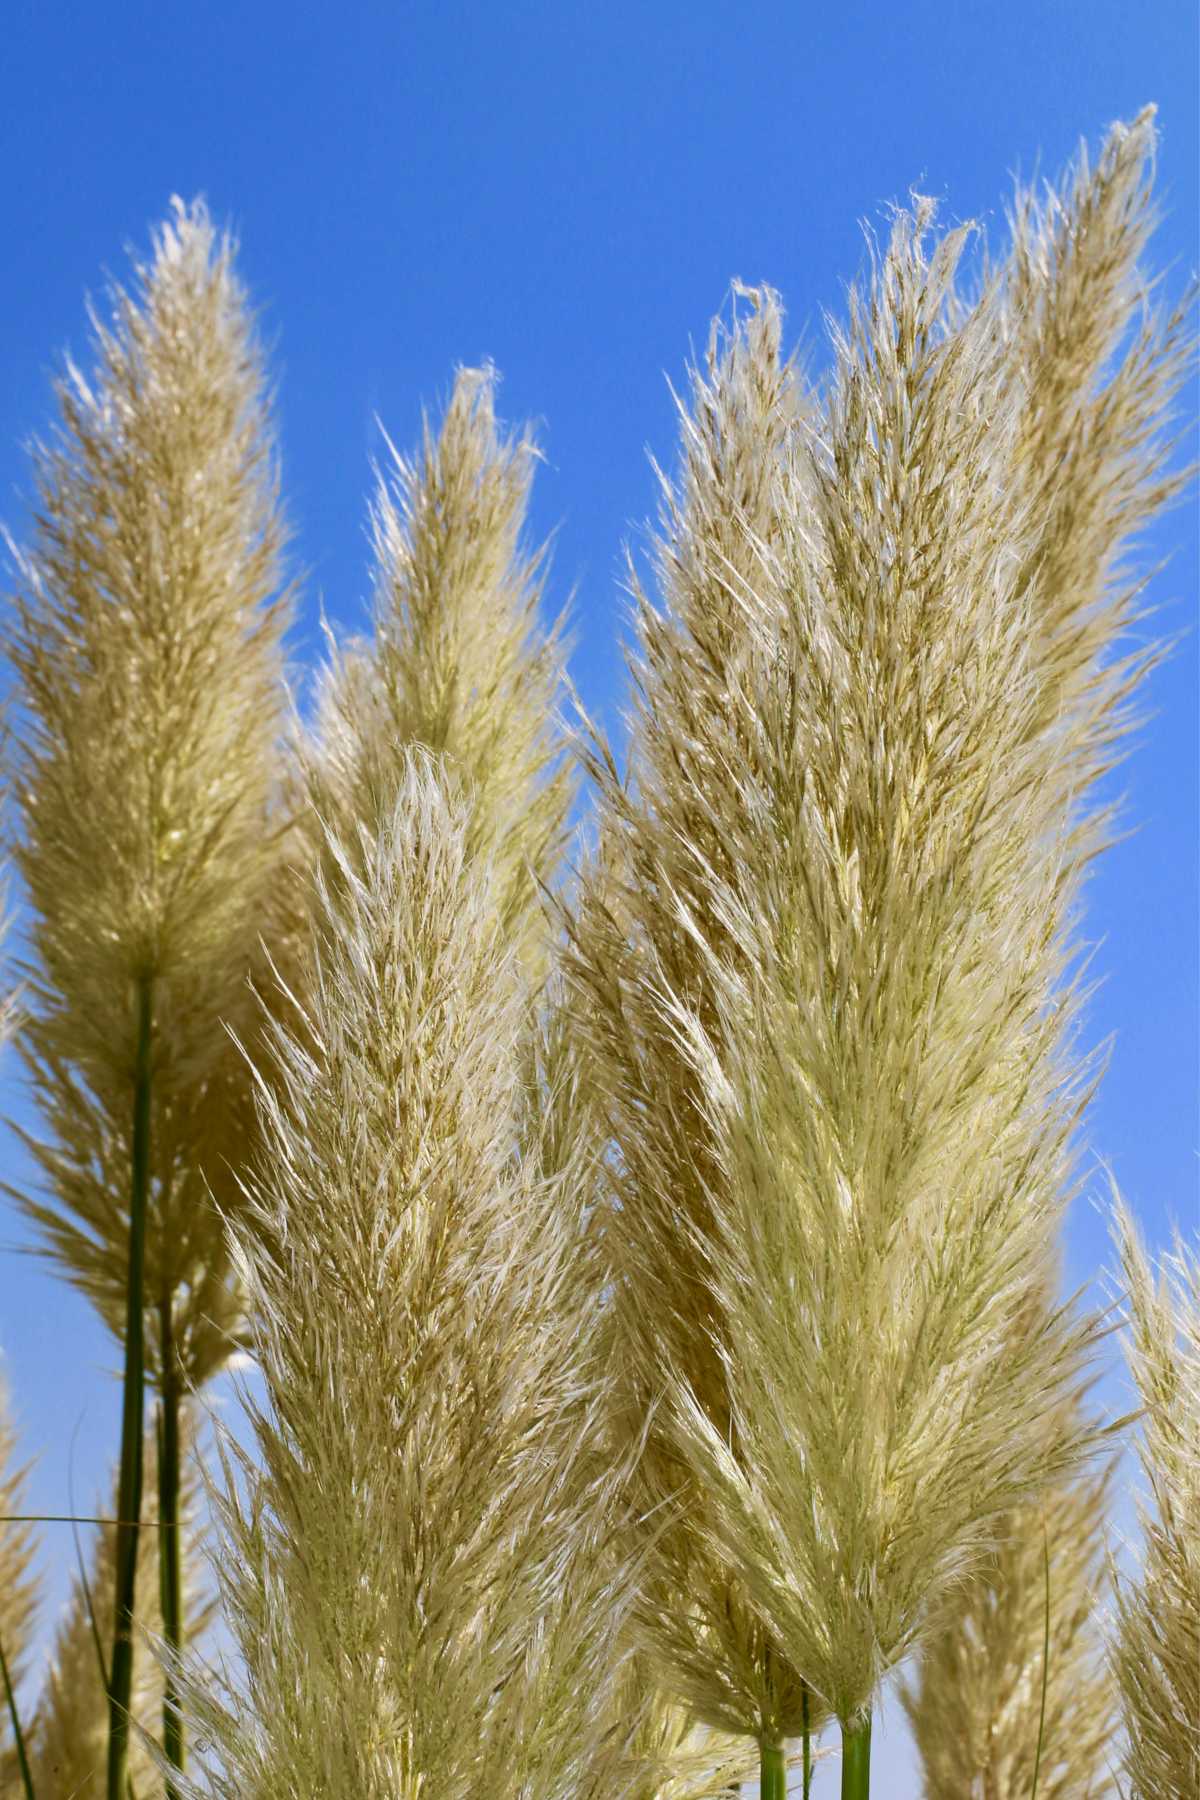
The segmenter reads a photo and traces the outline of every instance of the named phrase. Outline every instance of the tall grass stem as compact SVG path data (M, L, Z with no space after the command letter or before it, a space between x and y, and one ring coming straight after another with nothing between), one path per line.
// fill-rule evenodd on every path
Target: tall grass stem
M786 1759L783 1746L765 1743L761 1744L760 1761L760 1800L786 1800Z
M841 1800L868 1800L870 1775L871 1717L867 1712L856 1720L843 1723L842 1732L843 1754L842 1763Z
M137 983L137 1040L134 1085L131 1197L121 1457L119 1484L116 1599L114 1639L109 1690L108 1800L123 1800L127 1783L129 1720L133 1667L133 1628L136 1594L138 1532L142 1501L143 1445L144 1342L143 1298L145 1247L148 1202L151 1099L152 979L144 973Z
M173 1334L172 1301L168 1296L160 1305L162 1357L162 1399L159 1413L158 1471L160 1600L164 1639L174 1657L182 1651L183 1627L182 1586L179 1532L180 1471L180 1386ZM180 1701L174 1669L166 1668L163 1701L163 1750L170 1764L181 1771L184 1767L185 1747ZM169 1776L165 1788L166 1800L178 1800L178 1787Z
M0 1645L0 1673L3 1677L6 1700L14 1735L15 1745L25 1800L35 1800L34 1792L20 1723L19 1714L2 1645Z
M803 1800L810 1800L812 1772L810 1699L808 1690L806 1685L802 1698L802 1792Z

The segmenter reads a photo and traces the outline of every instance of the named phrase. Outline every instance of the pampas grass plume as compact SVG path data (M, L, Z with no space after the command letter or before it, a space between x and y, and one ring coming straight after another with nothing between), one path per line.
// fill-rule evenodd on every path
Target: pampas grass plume
M1139 1507L1144 1543L1142 1567L1134 1576L1117 1575L1117 1614L1112 1656L1128 1738L1125 1770L1133 1800L1200 1792L1200 1263L1193 1248L1177 1238L1173 1252L1163 1257L1156 1277L1129 1212L1117 1201L1113 1224L1128 1310L1127 1354L1143 1413L1138 1451L1147 1489L1146 1502Z
M131 292L113 288L109 324L92 315L97 367L89 378L71 361L55 389L61 421L57 435L32 447L38 498L31 546L19 556L20 587L9 643L25 720L17 735L15 788L21 815L14 855L32 906L29 1016L21 1044L50 1138L30 1144L50 1191L46 1202L18 1195L50 1254L119 1336L124 1331L128 1252L130 1138L139 982L153 983L152 1205L145 1261L153 1363L160 1296L174 1296L174 1345L185 1376L201 1382L225 1360L239 1313L205 1176L230 1200L224 1164L246 1122L228 1086L236 1073L222 1023L249 1019L246 978L281 855L270 815L283 710L280 646L286 611L276 594L283 537L259 357L228 239L218 236L202 204L175 206Z
M634 1575L612 1559L612 1514L625 1474L589 1452L606 1412L587 1321L597 1299L562 1220L568 1205L545 1160L519 1155L522 1049L528 1009L515 948L498 928L506 899L470 846L471 814L435 757L412 751L388 816L375 833L360 824L352 851L329 839L334 879L318 874L313 983L298 1036L274 1027L277 1084L259 1088L266 1145L237 1254L255 1303L257 1351L268 1399L252 1411L262 1470L229 1445L218 1567L228 1617L245 1664L245 1681L225 1705L198 1681L193 1716L216 1741L215 1795L414 1796L431 1791L538 1798L621 1791L596 1773L625 1747L606 1748L606 1689L621 1673L617 1647Z
M554 712L563 688L563 648L557 626L544 633L538 622L544 582L544 555L526 553L521 540L537 452L529 436L504 437L494 413L495 374L489 369L462 369L436 435L427 418L420 454L410 460L387 444L387 463L378 475L370 522L375 567L374 636L336 649L322 680L310 769L317 834L331 827L351 854L358 823L373 830L389 817L404 774L406 748L416 744L443 758L447 776L470 800L470 850L489 862L504 928L519 945L523 964L535 982L546 974L547 932L538 899L539 886L554 879L563 850L573 783L554 729Z

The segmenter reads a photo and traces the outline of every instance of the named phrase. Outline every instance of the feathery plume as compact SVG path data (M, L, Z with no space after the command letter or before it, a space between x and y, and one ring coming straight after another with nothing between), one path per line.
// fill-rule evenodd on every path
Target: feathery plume
M378 474L371 521L375 568L374 641L354 640L334 653L321 685L310 779L316 816L352 853L359 822L374 830L388 818L404 776L406 747L420 745L443 758L447 774L470 799L470 851L490 861L502 925L518 945L526 971L536 982L545 972L547 933L538 900L539 885L551 882L561 858L573 785L551 723L563 682L563 651L557 626L544 635L537 624L544 583L544 553L528 554L520 545L537 451L530 436L504 438L493 414L495 377L490 369L462 369L436 438L427 418L420 457L405 459L388 443L389 466Z
M603 1110L589 1081L583 1048L569 1009L567 987L556 967L534 1024L520 1150L544 1181L557 1182L572 1204L560 1222L562 1229L579 1233L572 1260L587 1291L602 1298L595 1322L598 1364L611 1373L617 1366L614 1343L620 1319L610 1300L614 1278L604 1235L606 1137ZM615 1782L632 1781L631 1800L702 1800L703 1796L724 1795L752 1773L745 1740L698 1724L664 1692L646 1655L637 1648L639 1640L631 1615L625 1643L613 1646L619 1676L606 1687L608 1724L602 1736L603 1752L578 1791L578 1800L609 1800ZM593 1446L596 1470L624 1466L629 1440L638 1436L638 1425L613 1431L614 1417L600 1420L605 1433ZM614 1511L613 1552L616 1567L637 1555L635 1496L632 1490Z
M1152 1504L1139 1506L1144 1540L1143 1567L1133 1579L1117 1576L1117 1616L1112 1658L1129 1739L1125 1768L1133 1800L1200 1791L1200 1264L1194 1251L1177 1237L1173 1253L1162 1257L1157 1281L1129 1212L1117 1201L1113 1224L1128 1303L1128 1357L1144 1412L1138 1453Z
M1093 780L1135 720L1127 702L1135 686L1164 651L1160 644L1118 655L1113 650L1147 614L1137 605L1141 588L1120 553L1154 516L1183 493L1192 472L1172 462L1171 409L1194 360L1194 336L1187 324L1197 296L1193 282L1174 306L1151 305L1153 287L1141 261L1158 218L1151 197L1156 136L1152 105L1129 125L1114 124L1093 167L1082 144L1075 165L1039 204L1032 190L1018 190L1011 216L1012 244L989 309L1024 398L1012 458L1013 491L1035 514L1019 586L1029 592L1043 691L1041 720L1061 709L1073 714L1073 756L1062 769L1064 785Z
M246 1675L222 1694L193 1684L193 1715L216 1746L212 1794L269 1800L291 1794L401 1798L433 1791L539 1798L621 1790L586 1787L606 1762L604 1688L621 1670L615 1651L632 1575L612 1562L612 1505L627 1475L591 1450L604 1412L589 1315L599 1304L552 1169L557 1153L517 1155L527 1100L521 1089L527 1003L513 948L499 928L508 897L470 847L472 814L429 754L410 751L390 814L374 834L360 823L352 852L329 838L330 877L318 872L313 980L297 1035L271 1027L277 1078L259 1083L266 1151L253 1181L238 1258L252 1296L267 1404L251 1408L262 1467L228 1442L217 1574Z
M17 556L21 580L9 642L26 729L17 733L15 786L22 817L13 853L33 905L30 1017L20 1040L50 1137L34 1146L51 1195L48 1205L24 1201L51 1254L119 1337L125 1324L131 1093L139 983L153 983L152 1209L146 1249L146 1287L155 1311L161 1294L175 1295L173 1337L181 1372L199 1384L226 1360L239 1302L222 1294L223 1233L205 1184L228 1206L237 1191L226 1170L246 1117L229 1122L238 1065L220 1021L248 1029L253 1017L245 981L281 854L271 814L284 709L281 650L286 607L275 601L283 532L263 400L263 375L228 237L218 237L202 204L176 206L131 294L114 288L110 325L92 315L98 369L89 382L72 362L55 389L62 422L54 441L32 445L38 500L31 548ZM154 1369L160 1352L151 1331L147 1354Z
M614 1299L629 1419L646 1415L663 1365L687 1366L722 1430L730 1421L717 1327L704 1328L713 1310L702 1250L721 1176L700 1121L704 1084L661 1011L640 986L649 958L661 958L674 988L711 1017L710 956L681 921L681 898L709 875L733 881L744 846L726 830L725 812L739 809L739 790L761 761L761 730L752 710L757 660L781 615L762 577L780 536L778 477L789 433L805 404L791 366L780 354L781 312L773 292L735 288L753 304L726 335L714 324L705 371L693 371L691 411L680 406L683 452L678 490L660 473L662 524L656 551L663 612L657 613L631 568L641 647L633 744L636 796L601 751L590 759L609 817L578 925L581 1026L594 1038L592 1080L608 1098L621 1158L608 1227L618 1279ZM752 1735L782 1765L782 1741L818 1725L821 1709L778 1640L752 1608L744 1586L703 1530L704 1490L663 1429L651 1429L643 1475L646 1504L685 1503L661 1531L644 1610L660 1676L682 1703L716 1731ZM650 1193L669 1195L670 1218L645 1216Z
M759 1628L782 1646L784 1663L838 1718L863 1793L871 1700L880 1678L921 1638L930 1597L980 1564L998 1517L1070 1470L1095 1433L1071 1406L1099 1328L1059 1307L1022 1333L1026 1295L1046 1283L1070 1178L1069 1137L1092 1072L1067 1047L1077 1001L1066 933L1087 836L1068 832L1058 768L1075 750L1082 709L1060 706L1046 724L1026 550L1040 523L1010 482L1024 393L997 347L989 296L952 330L947 310L966 229L925 248L932 202L898 219L865 295L854 293L821 418L801 416L776 462L766 532L749 522L741 567L680 509L689 545L671 550L665 611L643 614L630 788L600 767L608 824L631 873L616 906L584 908L575 969L622 1156L613 1231L628 1244L630 1357L668 1392L650 1431L651 1459L703 1502L691 1509L692 1559L737 1576ZM725 574L708 589L719 629L680 602L673 572L705 559ZM717 1653L689 1665L695 1702L728 1708ZM1070 1421L1053 1447L1024 1428L1051 1403ZM743 646L729 674L701 652L719 633ZM683 1667L680 1620L655 1627L665 1661ZM739 1725L769 1742L765 1719L736 1699ZM677 697L689 685L718 698L685 710ZM734 1630L708 1618L706 1635L726 1651Z
M1003 1517L995 1526L996 1546L976 1573L951 1589L921 1647L916 1684L901 1691L922 1762L926 1800L1029 1800L1037 1768L1037 1793L1041 1800L1098 1800L1115 1793L1109 1765L1115 1734L1115 1691L1103 1658L1096 1613L1104 1583L1104 1522L1111 1493L1113 1466L1096 1475L1090 1471L1050 1487L1040 1500Z
M1031 598L1042 697L1037 719L1072 714L1058 773L1066 803L1115 761L1120 741L1136 721L1128 700L1164 649L1159 643L1121 655L1113 649L1146 614L1137 607L1140 586L1117 556L1124 544L1183 491L1191 472L1171 463L1170 410L1195 353L1186 323L1195 298L1194 284L1174 307L1152 307L1142 259L1157 218L1151 202L1156 110L1148 106L1131 125L1114 125L1094 166L1084 144L1069 174L1039 202L1032 190L1018 190L1011 218L1012 246L985 301L1024 397L1012 457L1012 490L1032 512L1022 580ZM1112 1735L1111 1700L1085 1618L1098 1584L1096 1566L1108 1478L1084 1475L1008 1518L983 1576L957 1591L922 1654L920 1687L907 1697L932 1794L968 1793L974 1776L989 1794L1027 1793L1032 1782L1039 1693L1029 1686L1041 1643L1042 1533L1048 1531L1053 1556L1053 1632L1045 1737L1059 1761L1039 1772L1039 1792L1106 1792L1105 1752ZM1106 840L1114 809L1091 807L1078 822L1094 852Z
M18 746L16 786L23 819L14 854L33 907L30 1012L21 1043L49 1140L29 1144L49 1190L45 1200L15 1196L41 1232L44 1248L126 1344L118 1579L122 1591L113 1656L110 1800L122 1796L141 1472L143 1363L160 1387L165 1408L164 1546L178 1541L170 1521L180 1394L225 1362L242 1308L210 1190L235 1205L231 1172L246 1144L248 1087L223 1027L249 1020L246 980L282 856L273 803L282 702L280 643L286 607L270 598L277 586L282 537L260 362L228 237L218 239L203 206L176 203L130 293L114 287L110 323L93 316L97 372L90 380L71 362L55 389L61 421L53 441L32 446L37 502L9 639L26 724Z

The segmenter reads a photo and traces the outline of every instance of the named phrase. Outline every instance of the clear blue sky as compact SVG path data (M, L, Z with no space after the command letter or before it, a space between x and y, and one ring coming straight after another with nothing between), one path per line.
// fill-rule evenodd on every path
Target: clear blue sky
M547 460L535 486L534 532L557 531L552 596L575 590L576 677L585 701L615 728L620 700L620 545L655 504L645 447L670 460L675 435L665 373L677 381L734 276L780 288L793 332L820 359L820 309L837 307L863 256L860 225L915 185L944 199L945 217L981 217L998 236L1012 170L1057 172L1077 143L1156 100L1161 130L1160 193L1168 214L1153 253L1175 293L1197 262L1197 18L1194 0L1021 0L1008 4L687 4L376 4L50 4L9 6L0 133L8 249L0 296L0 516L20 535L26 466L20 444L49 420L48 378L63 348L86 349L82 299L164 213L170 196L202 193L241 239L241 266L273 348L286 492L305 581L296 662L315 658L319 602L336 621L357 622L367 588L364 506L377 412L398 443L412 441L422 405L444 398L455 364L490 357L504 374L499 403L505 417L537 419ZM1120 780L1139 834L1111 854L1091 886L1089 924L1105 984L1089 1015L1093 1039L1118 1034L1089 1130L1155 1239L1196 1214L1197 876L1196 636L1153 680L1154 718ZM0 1249L0 1344L25 1442L40 1458L32 1493L39 1511L65 1509L67 1445L77 1418L76 1500L90 1500L116 1442L115 1356L84 1305L30 1261ZM1195 618L1196 520L1191 506L1170 517L1153 548L1174 558L1152 587L1172 628ZM1086 1281L1107 1253L1102 1224L1083 1201L1070 1235L1070 1274ZM879 1746L879 1794L916 1792L896 1736ZM48 1565L70 1547L47 1527ZM10 1062L0 1102L19 1108ZM47 1621L63 1588L50 1579ZM0 1245L21 1235L5 1220Z

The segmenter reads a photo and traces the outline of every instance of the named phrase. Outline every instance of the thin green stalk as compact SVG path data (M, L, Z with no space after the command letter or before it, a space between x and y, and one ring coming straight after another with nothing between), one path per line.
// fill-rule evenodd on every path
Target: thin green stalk
M1045 1580L1044 1637L1039 1728L1031 1793L1031 1800L1036 1800L1044 1739L1050 1645L1051 1604L1050 1565L1047 1528L1043 1518L1044 1570Z
M783 1747L762 1741L760 1745L760 1800L786 1800L786 1760Z
M144 974L137 983L138 1021L134 1089L130 1227L126 1325L126 1341L118 1511L115 1623L109 1692L108 1800L123 1800L127 1787L129 1715L132 1686L138 1537L142 1500L143 1458L144 1321L143 1317L145 1244L148 1203L151 1098L152 981Z
M161 1301L162 1401L158 1416L159 1553L160 1597L164 1639L174 1655L182 1651L183 1628L180 1542L179 1537L180 1457L180 1393L173 1338L172 1301L169 1297ZM169 1665L165 1679L163 1705L163 1750L173 1768L184 1770L185 1747L180 1698L173 1669ZM178 1787L169 1775L165 1787L166 1800L178 1800Z
M80 1523L110 1526L118 1523L113 1519L72 1514L65 1515L0 1515L0 1522L67 1522L72 1524L80 1583L98 1664L102 1691L109 1693L109 1676L95 1613L90 1585L76 1527ZM131 1776L126 1777L127 1800L138 1800ZM73 1506L73 1495L70 1472L68 1474L68 1498ZM3 1652L0 1648L0 1665L3 1665ZM14 1716L14 1728L18 1724Z
M77 1435L84 1416L82 1412L73 1432L69 1451L67 1480L68 1490L68 1501L71 1508L70 1520L80 1582L90 1629L99 1667L102 1691L107 1694L109 1689L109 1674L100 1635L78 1529L79 1522L95 1522L81 1520L74 1514L73 1459Z
M806 1684L802 1692L802 1800L810 1800L812 1769L810 1713L810 1698L808 1688Z
M2 1645L0 1645L0 1671L2 1675L9 1713L13 1729L20 1773L26 1800L35 1800L34 1791L25 1748L16 1702Z
M841 1800L869 1800L871 1720L869 1712L856 1719L842 1724L842 1769Z

